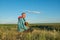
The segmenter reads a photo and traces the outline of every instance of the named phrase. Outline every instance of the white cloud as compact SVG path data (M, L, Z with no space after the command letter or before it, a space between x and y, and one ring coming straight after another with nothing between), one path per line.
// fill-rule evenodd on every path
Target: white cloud
M33 11L27 10L25 11L29 13L34 13L39 14L41 12L37 11Z

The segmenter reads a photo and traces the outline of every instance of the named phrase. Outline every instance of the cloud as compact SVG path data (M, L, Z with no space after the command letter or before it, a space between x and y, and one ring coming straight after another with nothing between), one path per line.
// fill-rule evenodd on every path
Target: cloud
M25 11L29 13L34 13L39 14L41 12L37 11L33 11L27 10Z

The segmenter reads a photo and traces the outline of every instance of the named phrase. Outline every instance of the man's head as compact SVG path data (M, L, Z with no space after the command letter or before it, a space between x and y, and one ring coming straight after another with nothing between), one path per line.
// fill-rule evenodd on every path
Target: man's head
M22 17L25 18L26 17L26 13L22 13Z

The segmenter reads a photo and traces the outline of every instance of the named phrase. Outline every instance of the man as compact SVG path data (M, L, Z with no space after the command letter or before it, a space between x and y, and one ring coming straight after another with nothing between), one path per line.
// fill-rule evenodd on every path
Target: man
M25 13L22 13L22 16L19 16L18 19L18 30L19 32L23 32L29 29L28 28L26 25L27 24L25 19L26 15Z

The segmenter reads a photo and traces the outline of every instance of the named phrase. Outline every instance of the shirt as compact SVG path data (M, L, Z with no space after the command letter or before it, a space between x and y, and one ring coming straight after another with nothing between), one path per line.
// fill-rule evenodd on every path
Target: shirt
M24 20L26 19L21 17L23 16L19 16L18 19L18 31L21 32L22 32L28 29L25 25L26 20Z

